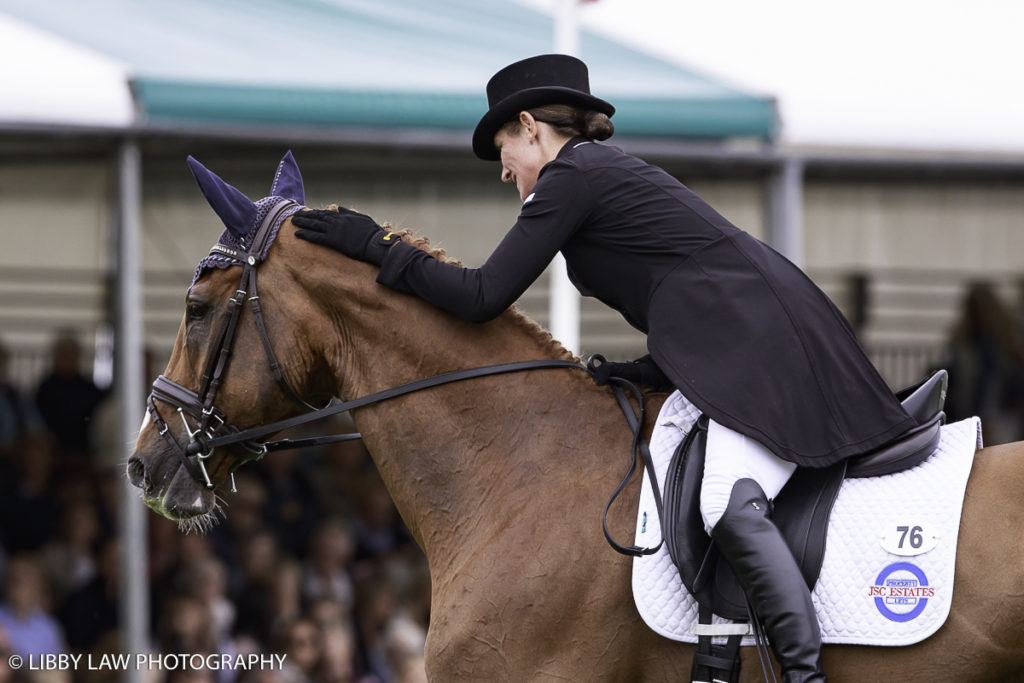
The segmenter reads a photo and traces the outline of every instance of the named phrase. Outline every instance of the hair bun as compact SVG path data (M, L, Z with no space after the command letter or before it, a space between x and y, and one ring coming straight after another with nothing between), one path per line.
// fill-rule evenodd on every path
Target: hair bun
M582 113L581 129L584 136L590 139L599 141L608 139L614 134L614 125L606 113L590 110Z

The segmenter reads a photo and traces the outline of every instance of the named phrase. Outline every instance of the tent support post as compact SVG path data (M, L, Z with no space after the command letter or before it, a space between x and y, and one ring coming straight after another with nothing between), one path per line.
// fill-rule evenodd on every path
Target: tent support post
M116 375L116 388L119 404L121 442L125 449L122 461L126 461L132 453L142 419L143 387L144 380L141 306L141 155L137 140L125 137L120 143L118 151L118 203L117 276ZM147 565L147 512L136 489L122 476L121 523L120 533L122 585L120 600L121 651L132 658L149 652L148 634L149 630ZM123 680L129 683L142 683L146 672L135 666L125 668Z

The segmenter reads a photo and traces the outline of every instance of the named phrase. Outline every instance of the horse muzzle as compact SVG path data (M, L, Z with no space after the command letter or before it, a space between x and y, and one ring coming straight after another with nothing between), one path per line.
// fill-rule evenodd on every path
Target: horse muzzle
M147 462L138 454L132 456L127 463L127 476L131 484L140 489L144 503L157 513L174 521L182 522L206 515L212 512L216 503L214 492L197 482L188 470L180 464L174 455L161 448L161 452L150 455Z

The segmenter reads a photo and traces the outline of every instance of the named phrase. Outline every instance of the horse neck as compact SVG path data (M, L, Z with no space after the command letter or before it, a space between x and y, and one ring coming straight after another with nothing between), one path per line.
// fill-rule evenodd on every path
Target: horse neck
M527 494L516 494L516 488L536 491L536 477L571 439L562 425L583 423L593 408L583 397L591 386L584 373L561 369L532 371L469 380L413 394L354 411L353 418L401 514L428 556L454 556L453 546L467 541L452 535L472 520L478 532L509 517ZM443 372L515 361L571 357L516 313L508 312L486 325L461 321L411 297L384 292L366 272L357 291L347 290L330 297L339 347L332 354L342 396L350 398Z

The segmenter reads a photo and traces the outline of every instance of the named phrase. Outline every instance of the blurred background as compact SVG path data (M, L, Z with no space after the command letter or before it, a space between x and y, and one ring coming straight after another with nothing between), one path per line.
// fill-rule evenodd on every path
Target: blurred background
M368 456L358 443L278 455L244 469L225 521L207 536L184 536L124 491L122 463L149 384L167 362L194 267L222 229L183 162L189 153L254 199L267 194L277 161L291 148L302 170L310 207L336 202L427 235L469 266L481 264L518 214L518 195L498 181L500 166L474 158L469 135L486 106L484 87L491 74L512 61L550 51L575 52L590 65L592 91L617 105L615 144L667 169L740 226L795 260L840 305L888 383L899 389L939 366L950 369L950 419L981 415L987 443L1021 439L1024 426L1024 108L1011 31L1024 21L1024 9L1010 1L813 3L801 1L693 3L680 0L475 0L171 1L0 0L0 482L0 652L280 652L289 654L287 671L240 673L239 680L422 681L422 648L429 611L429 577ZM594 300L551 305L558 275L540 279L517 305L579 352L627 360L645 354L643 337ZM11 671L0 657L0 680L61 680L61 673ZM120 679L124 672L78 672L64 677ZM234 680L236 672L189 672L211 680Z

